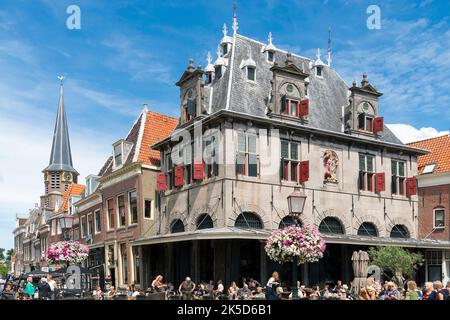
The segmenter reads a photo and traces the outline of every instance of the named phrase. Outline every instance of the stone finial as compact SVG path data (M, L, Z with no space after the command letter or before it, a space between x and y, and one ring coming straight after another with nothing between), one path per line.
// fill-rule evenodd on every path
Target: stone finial
M272 32L269 32L268 39L268 43L271 44L272 44L273 39Z
M292 53L288 52L286 58L286 65L294 64L293 63L293 58Z
M227 32L228 32L226 23L224 23L223 28L222 32L223 30L223 36L226 37L227 36Z
M352 86L355 87L357 86L356 80L353 80Z
M368 77L367 73L364 73L363 75L363 79L361 83L361 86L364 87L369 84Z
M211 64L212 62L212 57L210 52L208 50L207 59L208 64Z
M194 65L194 61L191 57L189 60L189 64L187 70L192 72L193 71L195 70Z
M202 68L201 64L198 64L197 69L198 70L200 70L201 72Z

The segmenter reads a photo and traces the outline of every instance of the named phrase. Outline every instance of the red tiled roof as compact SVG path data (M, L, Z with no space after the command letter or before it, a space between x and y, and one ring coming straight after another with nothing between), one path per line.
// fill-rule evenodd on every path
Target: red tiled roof
M165 115L150 111L147 112L145 127L144 132L142 138L140 150L138 157L138 161L141 161L147 164L158 166L160 165L160 152L156 150L151 149L151 145L152 145L162 140L170 135L174 130L178 124L178 119Z
M65 192L63 196L63 202L61 206L58 211L59 212L63 212L68 210L68 205L69 197L72 196L79 196L83 194L85 189L85 186L80 184L76 184L72 183Z
M429 154L418 157L418 164L419 174L422 174L424 167L428 164L436 164L435 171L434 169L433 173L441 173L450 171L450 135L440 136L441 137L432 138L411 143L407 144L410 146L421 149L429 150L431 152Z

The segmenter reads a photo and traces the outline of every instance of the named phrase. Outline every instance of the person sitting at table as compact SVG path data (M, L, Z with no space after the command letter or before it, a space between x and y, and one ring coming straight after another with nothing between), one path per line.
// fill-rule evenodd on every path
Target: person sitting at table
M230 288L229 287L228 292L229 300L238 300L239 298L239 289L235 281L232 281Z
M263 288L260 286L259 285L256 289L255 294L253 296L253 300L265 300L266 298L265 294L263 292Z
M298 299L303 299L305 295L303 288L302 289L301 282L299 281L297 281L297 285ZM289 296L289 300L292 300L293 294L293 292L291 292L291 294Z
M116 295L116 291L114 286L109 286L108 291L107 291L105 296L107 300L114 300Z
M93 292L92 295L95 301L96 300L103 300L103 293L100 287L101 286L96 286L96 288Z
M240 289L239 294L241 300L251 300L253 296L251 290L249 288L248 284L245 283L243 286L244 287Z

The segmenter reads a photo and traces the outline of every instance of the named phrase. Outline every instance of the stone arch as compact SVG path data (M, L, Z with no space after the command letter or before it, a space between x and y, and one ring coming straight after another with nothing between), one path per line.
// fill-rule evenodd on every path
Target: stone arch
M187 229L188 224L188 220L185 212L176 211L169 214L168 214L166 219L164 220L166 221L164 229L166 234L170 233L171 231L171 226L172 222L178 219L182 221L185 227L185 231L188 231L188 227Z
M300 99L302 96L301 90L300 89L293 81L285 80L279 85L279 90L280 94L287 94L285 95L289 98L293 98ZM293 90L292 92L288 92L287 87L288 85L292 85L293 86Z
M339 217L331 216L325 216L320 222L317 228L320 231L322 223L326 220L330 220L335 221L339 223L343 234L345 235L347 233L346 230L345 226ZM338 233L336 234L340 234L342 233ZM330 233L332 233L331 231Z
M264 225L260 218L260 217L257 213L245 211L238 215L237 220L236 218L234 227L242 228L247 229L264 229Z
M329 209L329 210L324 211L319 215L315 218L314 226L317 230L319 228L320 224L324 218L328 217L335 218L340 221L344 229L344 234L352 234L351 229L352 224L351 223L348 218L344 214L338 213L333 209Z
M217 227L217 220L216 210L215 210L211 207L206 205L198 208L194 210L189 219L187 225L187 230L191 231L195 231L197 228L197 221L199 217L203 214L208 214L211 218L215 227Z
M386 236L389 237L392 229L395 225L403 225L408 231L410 237L413 238L415 237L416 233L414 227L410 221L409 220L402 217L397 217L390 220L386 227Z
M185 232L186 230L186 226L181 219L173 219L169 225L169 231L170 233L174 233Z
M371 102L365 100L358 104L357 110L358 114L363 113L365 113L369 115L374 116L376 115L375 110L375 108Z
M282 220L288 216L289 216L289 213L288 213L283 210L278 214L274 215L273 220L273 228L276 229L278 228ZM314 226L314 224L313 220L310 219L310 217L304 214L301 214L298 219L302 222L302 226Z
M364 215L366 216L358 217L358 218L355 222L357 221L358 223L359 224L354 226L354 234L356 235L358 231L358 230L362 223L366 222L374 224L378 232L378 237L382 237L386 236L386 232L385 228L378 218L371 215Z

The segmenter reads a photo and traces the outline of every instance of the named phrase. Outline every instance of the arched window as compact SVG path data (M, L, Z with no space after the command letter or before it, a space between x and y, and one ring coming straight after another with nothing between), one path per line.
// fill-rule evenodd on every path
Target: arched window
M252 229L263 229L263 225L259 217L255 214L251 212L242 212L237 218L235 222L235 227L239 228Z
M337 219L333 217L327 217L322 220L322 221L319 226L319 232L326 234L344 234L344 229L340 221Z
M291 216L286 216L280 221L279 225L279 229L283 229L283 228L297 224L297 226L301 226L303 225L301 221L300 220L295 218Z
M184 232L185 230L183 222L179 219L176 219L172 224L171 229L171 233L177 233Z
M357 234L360 236L369 236L376 237L378 236L378 232L377 229L373 223L367 222L363 222L365 223L362 223L358 230Z
M214 228L213 227L213 221L210 215L206 214L202 214L198 217L196 225L197 230Z
M391 238L403 238L405 239L410 237L408 229L405 226L401 225L395 225L392 229L390 235Z

